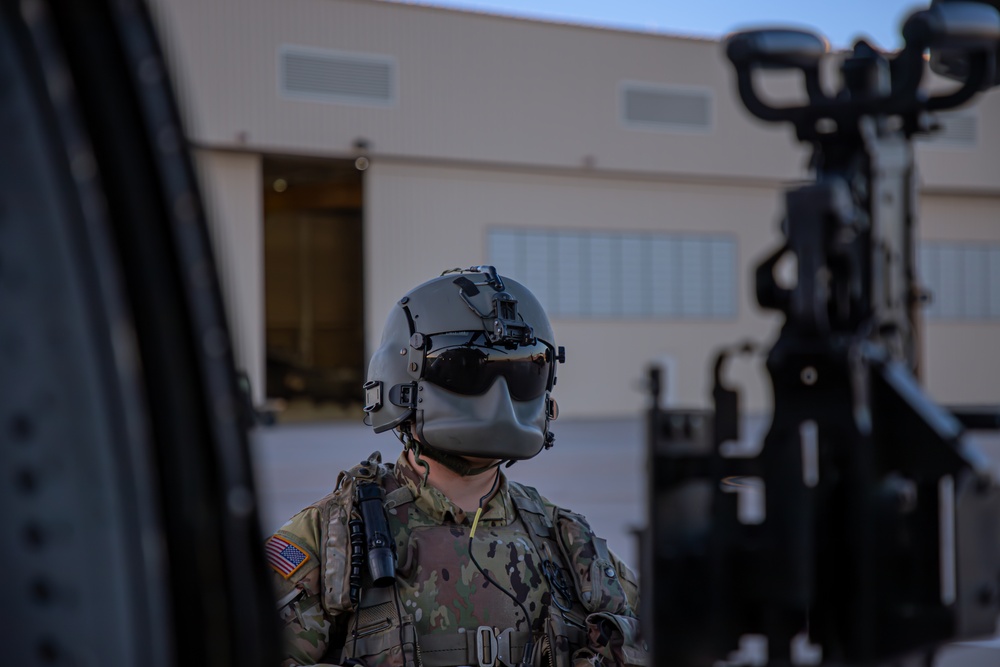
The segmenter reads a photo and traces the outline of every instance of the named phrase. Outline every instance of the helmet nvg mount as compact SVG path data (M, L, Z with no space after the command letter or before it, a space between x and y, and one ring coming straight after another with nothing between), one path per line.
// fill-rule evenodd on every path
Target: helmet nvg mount
M418 441L422 451L448 465L456 457L473 457L513 461L531 458L553 443L548 423L557 417L558 409L550 394L556 380L556 363L565 361L564 348L555 346L553 329L539 302L524 285L498 274L493 266L478 266L463 270L456 268L415 288L398 301L386 320L381 343L370 361L365 389L366 419L376 433L400 427Z

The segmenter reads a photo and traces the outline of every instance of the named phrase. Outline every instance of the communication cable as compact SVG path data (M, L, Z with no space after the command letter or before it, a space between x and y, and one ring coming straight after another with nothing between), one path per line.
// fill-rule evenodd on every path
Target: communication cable
M482 567L476 559L472 549L474 536L486 499L492 495L498 486L500 471L498 466L492 486L487 493L481 497L469 536L468 553L473 564L488 582L512 600L523 613L527 626L527 638L520 666L528 666L533 648L532 623L526 608L515 596L492 578Z

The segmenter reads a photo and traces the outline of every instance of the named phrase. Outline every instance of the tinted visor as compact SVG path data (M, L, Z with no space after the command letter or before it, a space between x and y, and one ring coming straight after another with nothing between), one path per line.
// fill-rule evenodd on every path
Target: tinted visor
M548 388L552 371L552 355L547 345L541 342L509 349L484 345L481 333L436 334L430 337L430 349L426 355L424 378L440 387L464 395L479 395L485 393L500 376L505 378L511 397L519 401L527 401L539 398Z

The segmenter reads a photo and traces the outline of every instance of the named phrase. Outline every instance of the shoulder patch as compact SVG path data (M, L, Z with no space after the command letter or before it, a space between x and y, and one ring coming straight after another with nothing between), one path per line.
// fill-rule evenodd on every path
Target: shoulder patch
M288 540L275 534L269 538L265 546L265 552L269 564L286 579L300 569L311 558L307 553Z

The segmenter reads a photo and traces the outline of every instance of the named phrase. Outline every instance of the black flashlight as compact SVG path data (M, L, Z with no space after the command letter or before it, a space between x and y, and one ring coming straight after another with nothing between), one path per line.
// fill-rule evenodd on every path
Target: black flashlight
M393 584L395 580L395 545L390 535L384 504L384 490L376 483L362 483L357 486L357 503L363 520L368 567L373 586L384 587Z

